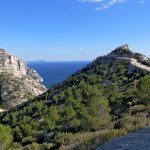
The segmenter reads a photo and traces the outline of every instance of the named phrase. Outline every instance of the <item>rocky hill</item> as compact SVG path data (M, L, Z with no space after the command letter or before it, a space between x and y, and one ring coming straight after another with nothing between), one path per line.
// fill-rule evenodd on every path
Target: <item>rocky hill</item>
M14 107L23 103L29 100L34 97L39 95L46 91L46 87L43 85L42 84L42 79L36 71L32 69L27 67L23 60L19 59L19 58L8 53L5 50L1 49L0 50L0 102L1 106L6 108L6 109Z
M78 150L88 150L86 149L94 150L97 146L106 142L115 137L120 136L144 127L150 125L150 71L149 58L148 58L141 54L133 52L128 45L124 45L118 48L117 48L107 55L99 57L91 63L67 78L66 80L61 83L54 86L44 93L39 96L35 99L26 103L19 107L15 108L9 112L1 114L0 119L0 123L4 125L3 130L9 126L12 131L12 142L8 144L15 149L19 147L21 149L50 149L71 150L69 149Z
M131 74L134 72L136 72L140 70L144 70L150 72L150 59L144 55L139 53L134 53L130 47L126 44L126 45L121 46L112 51L111 53L106 55L106 56L99 57L91 64L90 65L90 66L96 63L108 64L112 62L113 61L117 61L119 62L124 61L128 62L128 73Z

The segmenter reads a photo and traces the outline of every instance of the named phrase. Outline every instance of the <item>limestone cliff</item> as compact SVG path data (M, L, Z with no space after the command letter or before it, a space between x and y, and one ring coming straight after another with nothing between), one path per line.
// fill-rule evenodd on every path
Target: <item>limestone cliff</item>
M27 67L23 60L19 59L19 58L8 53L5 50L1 49L0 50L0 101L1 105L5 105L5 107L10 108L20 104L32 98L41 94L46 91L46 88L42 83L43 80L36 71L32 69Z

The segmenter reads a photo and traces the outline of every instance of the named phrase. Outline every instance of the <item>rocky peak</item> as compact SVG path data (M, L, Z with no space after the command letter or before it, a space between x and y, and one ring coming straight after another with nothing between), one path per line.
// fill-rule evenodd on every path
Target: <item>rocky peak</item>
M130 58L134 56L134 53L133 53L131 48L130 48L128 44L127 44L120 46L114 50L109 54L107 56L121 57L129 57Z
M117 52L117 50L120 51L120 50L125 51L130 51L130 48L128 44L126 44L121 46L120 46L115 49Z

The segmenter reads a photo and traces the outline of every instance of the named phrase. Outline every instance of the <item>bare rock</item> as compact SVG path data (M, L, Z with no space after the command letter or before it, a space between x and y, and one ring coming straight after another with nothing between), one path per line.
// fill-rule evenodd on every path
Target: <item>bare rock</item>
M32 98L41 94L46 91L46 87L42 84L43 79L40 76L36 71L32 69L27 67L27 66L23 60L6 52L5 50L1 49L0 50L0 94L0 103L5 105L10 108L21 104L26 101L27 101Z

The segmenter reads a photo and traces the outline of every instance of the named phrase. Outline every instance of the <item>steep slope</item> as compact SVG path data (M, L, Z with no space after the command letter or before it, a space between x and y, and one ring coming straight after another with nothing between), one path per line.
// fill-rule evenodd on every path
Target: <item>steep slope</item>
M13 142L19 143L22 149L26 148L33 149L36 147L43 149L90 149L90 150L94 149L99 145L117 136L119 136L140 128L144 127L150 124L150 84L149 59L143 55L132 52L128 45L124 45L114 50L108 55L99 57L91 63L71 76L63 82L53 87L43 94L39 96L34 100L27 103L15 109L8 113L1 115L1 123L4 125L9 124L12 129L14 140Z
M23 61L15 56L11 55L4 50L2 49L0 49L0 100L1 106L8 108L6 109L14 107L23 103L34 97L39 95L46 91L46 89L44 85L42 85L42 79L36 71L32 69L27 67Z

